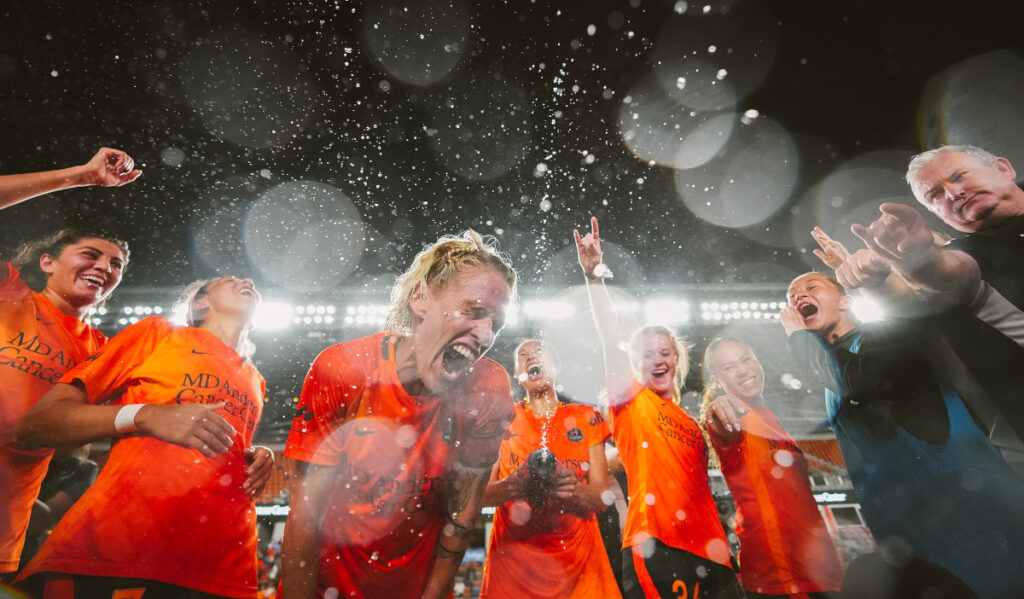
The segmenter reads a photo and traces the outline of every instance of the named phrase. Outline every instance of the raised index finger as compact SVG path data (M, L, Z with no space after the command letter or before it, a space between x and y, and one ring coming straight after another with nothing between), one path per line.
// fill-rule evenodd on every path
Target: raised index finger
M591 217L592 235L595 240L599 240L599 230L598 221L595 215Z

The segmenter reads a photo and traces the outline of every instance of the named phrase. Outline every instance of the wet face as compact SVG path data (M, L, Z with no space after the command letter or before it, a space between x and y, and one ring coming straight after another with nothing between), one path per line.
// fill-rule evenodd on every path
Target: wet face
M914 177L913 192L917 200L949 225L960 231L973 232L994 226L1020 212L1020 192L1015 183L1015 171L1006 159L998 158L993 165L987 165L972 156L956 152L942 152L918 170Z
M84 308L98 303L107 298L120 282L126 262L124 255L120 248L115 244L100 238L85 238L73 244L66 246L57 257L45 254L40 259L40 267L48 276L46 288L77 308Z
M759 398L763 392L764 384L764 370L749 346L739 342L728 341L720 344L714 351L711 357L711 367L713 375L713 382L731 396L747 401Z
M251 323L257 306L262 298L255 288L252 280L233 277L224 277L213 280L205 286L205 292L194 300L192 304L192 310L197 320L206 319L210 314L227 315L236 315L244 319L246 323Z
M506 311L511 295L510 287L499 274L485 266L475 266L464 271L445 289L436 295L427 288L413 295L409 304L418 321L413 327L411 337L413 354L420 382L429 390L437 392L448 388L471 370L473 366L493 344L498 333L505 324Z
M520 385L530 394L539 394L554 389L557 375L557 368L555 359L551 351L542 344L536 341L527 341L518 348L515 358L516 378Z
M816 273L810 273L797 278L790 284L787 295L789 305L797 310L806 328L813 331L829 334L845 320L845 312L849 306L849 297L842 293L826 276Z
M642 336L639 340L638 354L641 383L662 397L667 398L674 396L676 370L678 365L679 357L671 340L667 335L656 333L649 333Z

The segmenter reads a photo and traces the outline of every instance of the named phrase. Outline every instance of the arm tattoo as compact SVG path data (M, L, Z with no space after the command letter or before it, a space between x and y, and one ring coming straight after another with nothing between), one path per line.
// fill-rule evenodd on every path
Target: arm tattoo
M444 533L448 536L456 538L468 538L472 531L472 527L458 521L456 518L456 514L448 514L448 525L444 527Z
M436 545L435 556L440 559L460 559L465 551L453 551L448 549L439 541Z

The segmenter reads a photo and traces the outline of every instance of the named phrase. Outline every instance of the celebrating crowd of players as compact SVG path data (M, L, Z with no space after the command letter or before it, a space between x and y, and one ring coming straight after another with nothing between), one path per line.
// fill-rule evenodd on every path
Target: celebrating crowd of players
M1024 513L1016 499L1023 495L1024 288L1017 263L1024 243L1024 193L1009 162L971 146L946 146L914 157L906 179L922 205L963 235L948 243L910 206L882 203L878 220L853 230L865 245L852 253L816 228L817 254L834 273L806 273L792 281L780 319L793 354L825 384L827 413L879 553L845 573L811 495L803 453L772 412L761 365L748 342L727 336L711 341L704 356L704 400L699 419L679 407L679 396L689 365L687 343L665 327L649 325L629 334L619 329L607 283L597 219L574 237L604 355L606 406L567 404L555 394L558 359L543 340L526 341L515 352L515 375L526 397L514 406L509 375L487 357L517 292L517 273L493 243L472 231L442 238L419 253L393 287L390 317L384 331L324 349L308 372L284 455L296 464L282 554L283 597L447 597L482 505L497 507L481 591L484 597L810 597L911 595L927 584L934 596L1015 597L1024 589ZM251 444L264 404L264 381L252 364L248 333L260 297L251 280L232 277L196 282L182 295L186 327L154 315L107 340L85 317L117 287L129 258L127 245L101 232L67 230L25 247L0 272L0 580L34 597L256 597L257 548L254 503L273 469L273 452ZM48 509L37 497L54 449L102 439L114 439L106 466L26 565L18 565L33 511ZM142 174L127 153L103 147L85 166L0 178L0 209L51 191L82 185L124 186ZM611 571L595 518L613 502L604 446L613 440L626 473L629 499L622 537L622 572ZM709 486L708 460L718 461L737 506L738 556L732 556ZM852 318L847 288L883 297L897 314L883 325L861 325Z

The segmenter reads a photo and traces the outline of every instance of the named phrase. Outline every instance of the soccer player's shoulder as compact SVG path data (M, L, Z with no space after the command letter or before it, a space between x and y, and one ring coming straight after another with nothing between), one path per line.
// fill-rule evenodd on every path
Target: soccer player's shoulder
M484 357L479 360L474 366L470 382L473 390L481 392L495 392L504 393L511 396L511 388L510 379L505 369L498 363L488 358Z
M335 371L341 370L347 372L355 373L361 371L363 366L368 365L387 352L382 346L387 338L383 333L377 333L372 335L335 344L324 349L316 358L313 365L314 369L325 369Z

